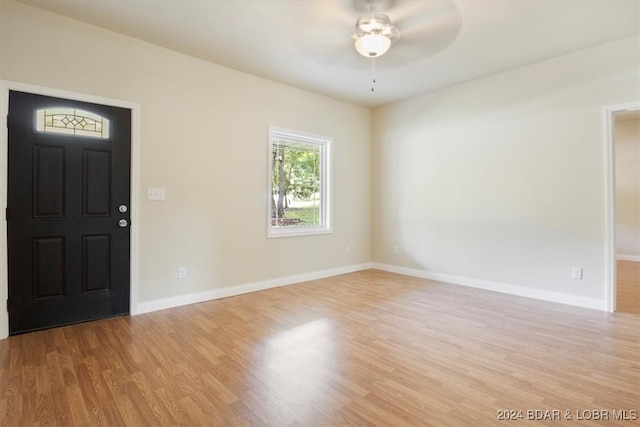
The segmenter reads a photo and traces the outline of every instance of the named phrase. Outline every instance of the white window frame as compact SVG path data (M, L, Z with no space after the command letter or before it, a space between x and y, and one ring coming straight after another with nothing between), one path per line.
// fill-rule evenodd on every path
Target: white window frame
M304 132L273 126L269 126L268 153L268 180L267 203L267 238L275 238L316 235L332 233L331 180L331 157L333 140L331 137L316 135ZM315 145L320 148L320 225L314 226L296 226L284 227L272 225L273 171L273 161L272 156L274 139L288 140L292 142Z

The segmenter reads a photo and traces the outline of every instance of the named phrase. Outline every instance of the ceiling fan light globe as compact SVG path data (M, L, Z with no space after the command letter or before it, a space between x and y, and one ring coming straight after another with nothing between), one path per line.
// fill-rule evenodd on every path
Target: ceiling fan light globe
M355 44L356 50L362 55L369 58L378 57L386 53L389 49L391 45L391 40L386 36L379 34L369 34L356 38Z

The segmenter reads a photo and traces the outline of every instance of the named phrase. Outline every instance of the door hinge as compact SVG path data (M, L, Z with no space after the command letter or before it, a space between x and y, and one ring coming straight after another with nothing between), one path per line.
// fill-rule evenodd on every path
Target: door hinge
M9 210L8 206L5 210L5 221L8 221L9 217Z
M10 301L8 298L6 302L7 303L6 306L7 312L11 311L10 310Z

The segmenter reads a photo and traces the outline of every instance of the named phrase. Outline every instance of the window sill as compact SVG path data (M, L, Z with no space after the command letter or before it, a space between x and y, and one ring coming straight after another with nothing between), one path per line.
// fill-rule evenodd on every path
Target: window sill
M279 228L269 228L267 238L276 238L295 237L328 234L332 234L332 229L328 228L323 228L316 227L312 228L297 228L293 229Z

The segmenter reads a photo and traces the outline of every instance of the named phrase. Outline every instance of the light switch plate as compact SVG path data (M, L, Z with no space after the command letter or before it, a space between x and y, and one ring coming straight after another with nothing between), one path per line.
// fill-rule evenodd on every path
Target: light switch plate
M148 188L147 191L147 200L165 200L165 189L163 188Z

